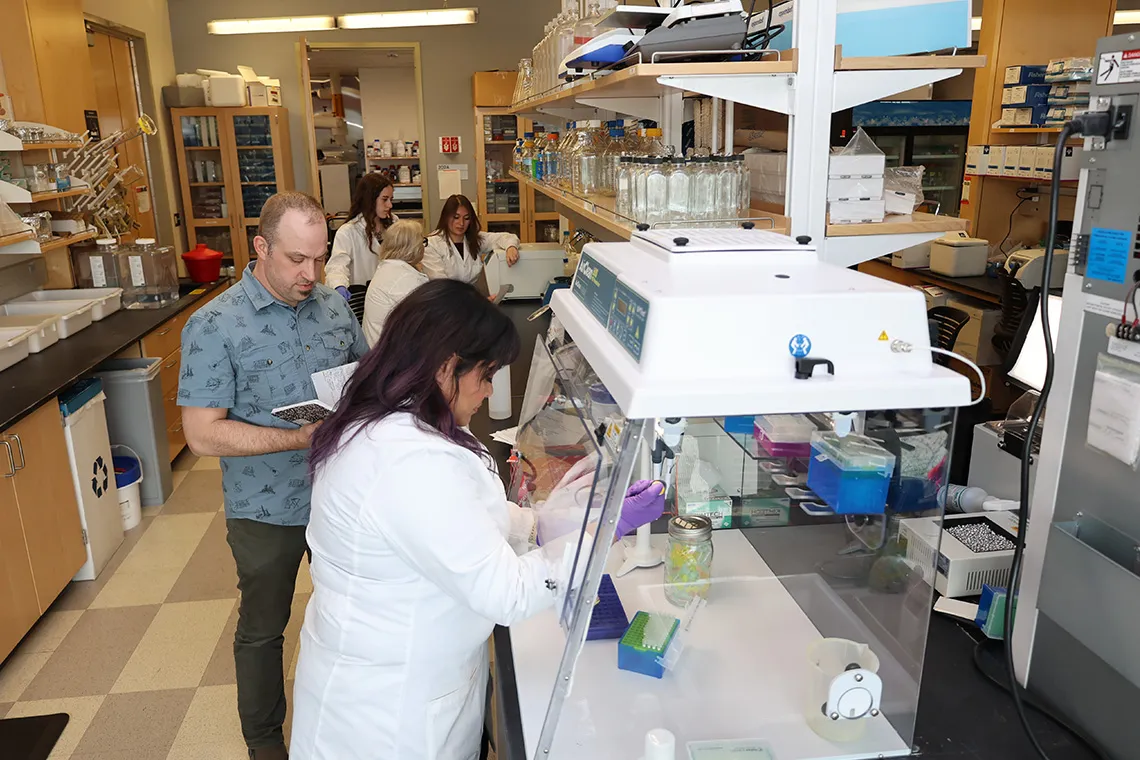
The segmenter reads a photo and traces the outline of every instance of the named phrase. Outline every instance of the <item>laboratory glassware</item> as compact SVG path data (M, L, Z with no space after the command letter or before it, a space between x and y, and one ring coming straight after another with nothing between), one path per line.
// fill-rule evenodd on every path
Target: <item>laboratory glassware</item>
M666 159L659 157L652 157L647 160L646 178L645 182L646 192L644 221L650 225L667 220L669 199L668 190L668 178L665 172Z
M712 524L709 518L701 515L684 515L672 518L668 525L668 547L665 559L664 582L664 595L670 603L679 607L685 607L693 597L706 598L710 587L714 552L712 540Z

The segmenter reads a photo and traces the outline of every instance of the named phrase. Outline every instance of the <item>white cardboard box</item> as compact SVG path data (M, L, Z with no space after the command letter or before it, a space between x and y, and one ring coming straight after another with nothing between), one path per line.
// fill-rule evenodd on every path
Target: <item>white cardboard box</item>
M884 180L883 175L875 177L845 178L830 178L828 182L828 201L856 200L877 200L884 197Z
M966 174L981 176L988 174L988 166L990 146L982 145L968 145Z
M882 222L885 217L885 201L878 200L838 201L829 203L830 223L835 224L848 224L872 222Z
M1005 159L1008 146L988 146L989 150L988 155L987 174L994 175L1001 175L1004 171Z
M280 86L267 85L261 82L247 82L247 94L249 105L253 107L269 107L282 105L281 90Z
M969 237L965 231L947 234L931 243L931 259L930 268L932 272L951 277L981 276L985 274L989 251L988 241Z
M888 214L893 214L908 215L914 213L916 197L914 193L902 191L886 191L883 196L886 212Z
M928 268L930 264L930 243L928 242L896 251L891 256L891 263L893 267L903 269Z
M947 305L964 311L970 315L970 319L959 335L953 350L981 366L1001 364L1002 359L993 345L992 340L995 330L1001 319L1001 309L983 302L953 297L948 299Z
M926 307L928 311L933 308L946 305L948 300L948 291L940 287L931 285L915 285L914 288L922 292L926 300Z
M840 155L834 153L830 156L829 173L829 178L850 177L881 177L885 171L885 154Z
M1006 146L1004 163L999 173L1004 176L1016 176L1020 165L1022 146Z
M1038 147L1030 146L1023 146L1019 152L1019 159L1017 165L1017 171L1015 176L1030 179L1034 178L1036 173Z

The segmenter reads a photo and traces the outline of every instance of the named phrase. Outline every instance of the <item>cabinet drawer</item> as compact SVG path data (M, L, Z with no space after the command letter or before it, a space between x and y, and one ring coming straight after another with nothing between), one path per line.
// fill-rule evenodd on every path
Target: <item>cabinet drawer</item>
M181 351L176 351L164 359L160 372L160 379L162 391L164 398L173 393L177 393L180 371L180 361Z
M186 445L186 440L183 429L181 418L179 416L176 422L171 425L167 432L167 437L169 449L169 457L172 462L182 451Z
M167 357L181 348L181 332L191 315L188 309L164 323L142 339L143 355L149 358Z
M182 425L181 410L177 403L177 388L164 394L164 406L165 424L168 429Z

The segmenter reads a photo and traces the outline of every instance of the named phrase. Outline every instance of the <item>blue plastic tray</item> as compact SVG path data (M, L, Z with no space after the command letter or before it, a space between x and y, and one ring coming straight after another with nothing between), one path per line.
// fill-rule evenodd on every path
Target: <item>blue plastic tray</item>
M586 637L587 641L596 640L621 639L630 625L628 619L610 575L602 575L598 593L598 601L594 608Z

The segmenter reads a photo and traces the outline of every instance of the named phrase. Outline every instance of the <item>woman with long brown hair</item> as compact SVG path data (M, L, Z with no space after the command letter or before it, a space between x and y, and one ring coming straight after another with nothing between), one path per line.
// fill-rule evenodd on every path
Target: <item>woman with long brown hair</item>
M378 255L385 231L399 219L392 212L394 193L394 185L388 177L376 172L364 175L357 183L350 212L350 221L337 230L329 260L325 268L325 284L338 290L347 300L351 286L366 286L373 276L378 264Z
M492 252L505 251L508 265L513 266L519 259L519 237L509 233L484 232L477 214L470 200L462 195L452 195L445 203L435 231L429 236L423 264L424 272L432 279L454 279L473 284L478 283L483 267L483 256Z

